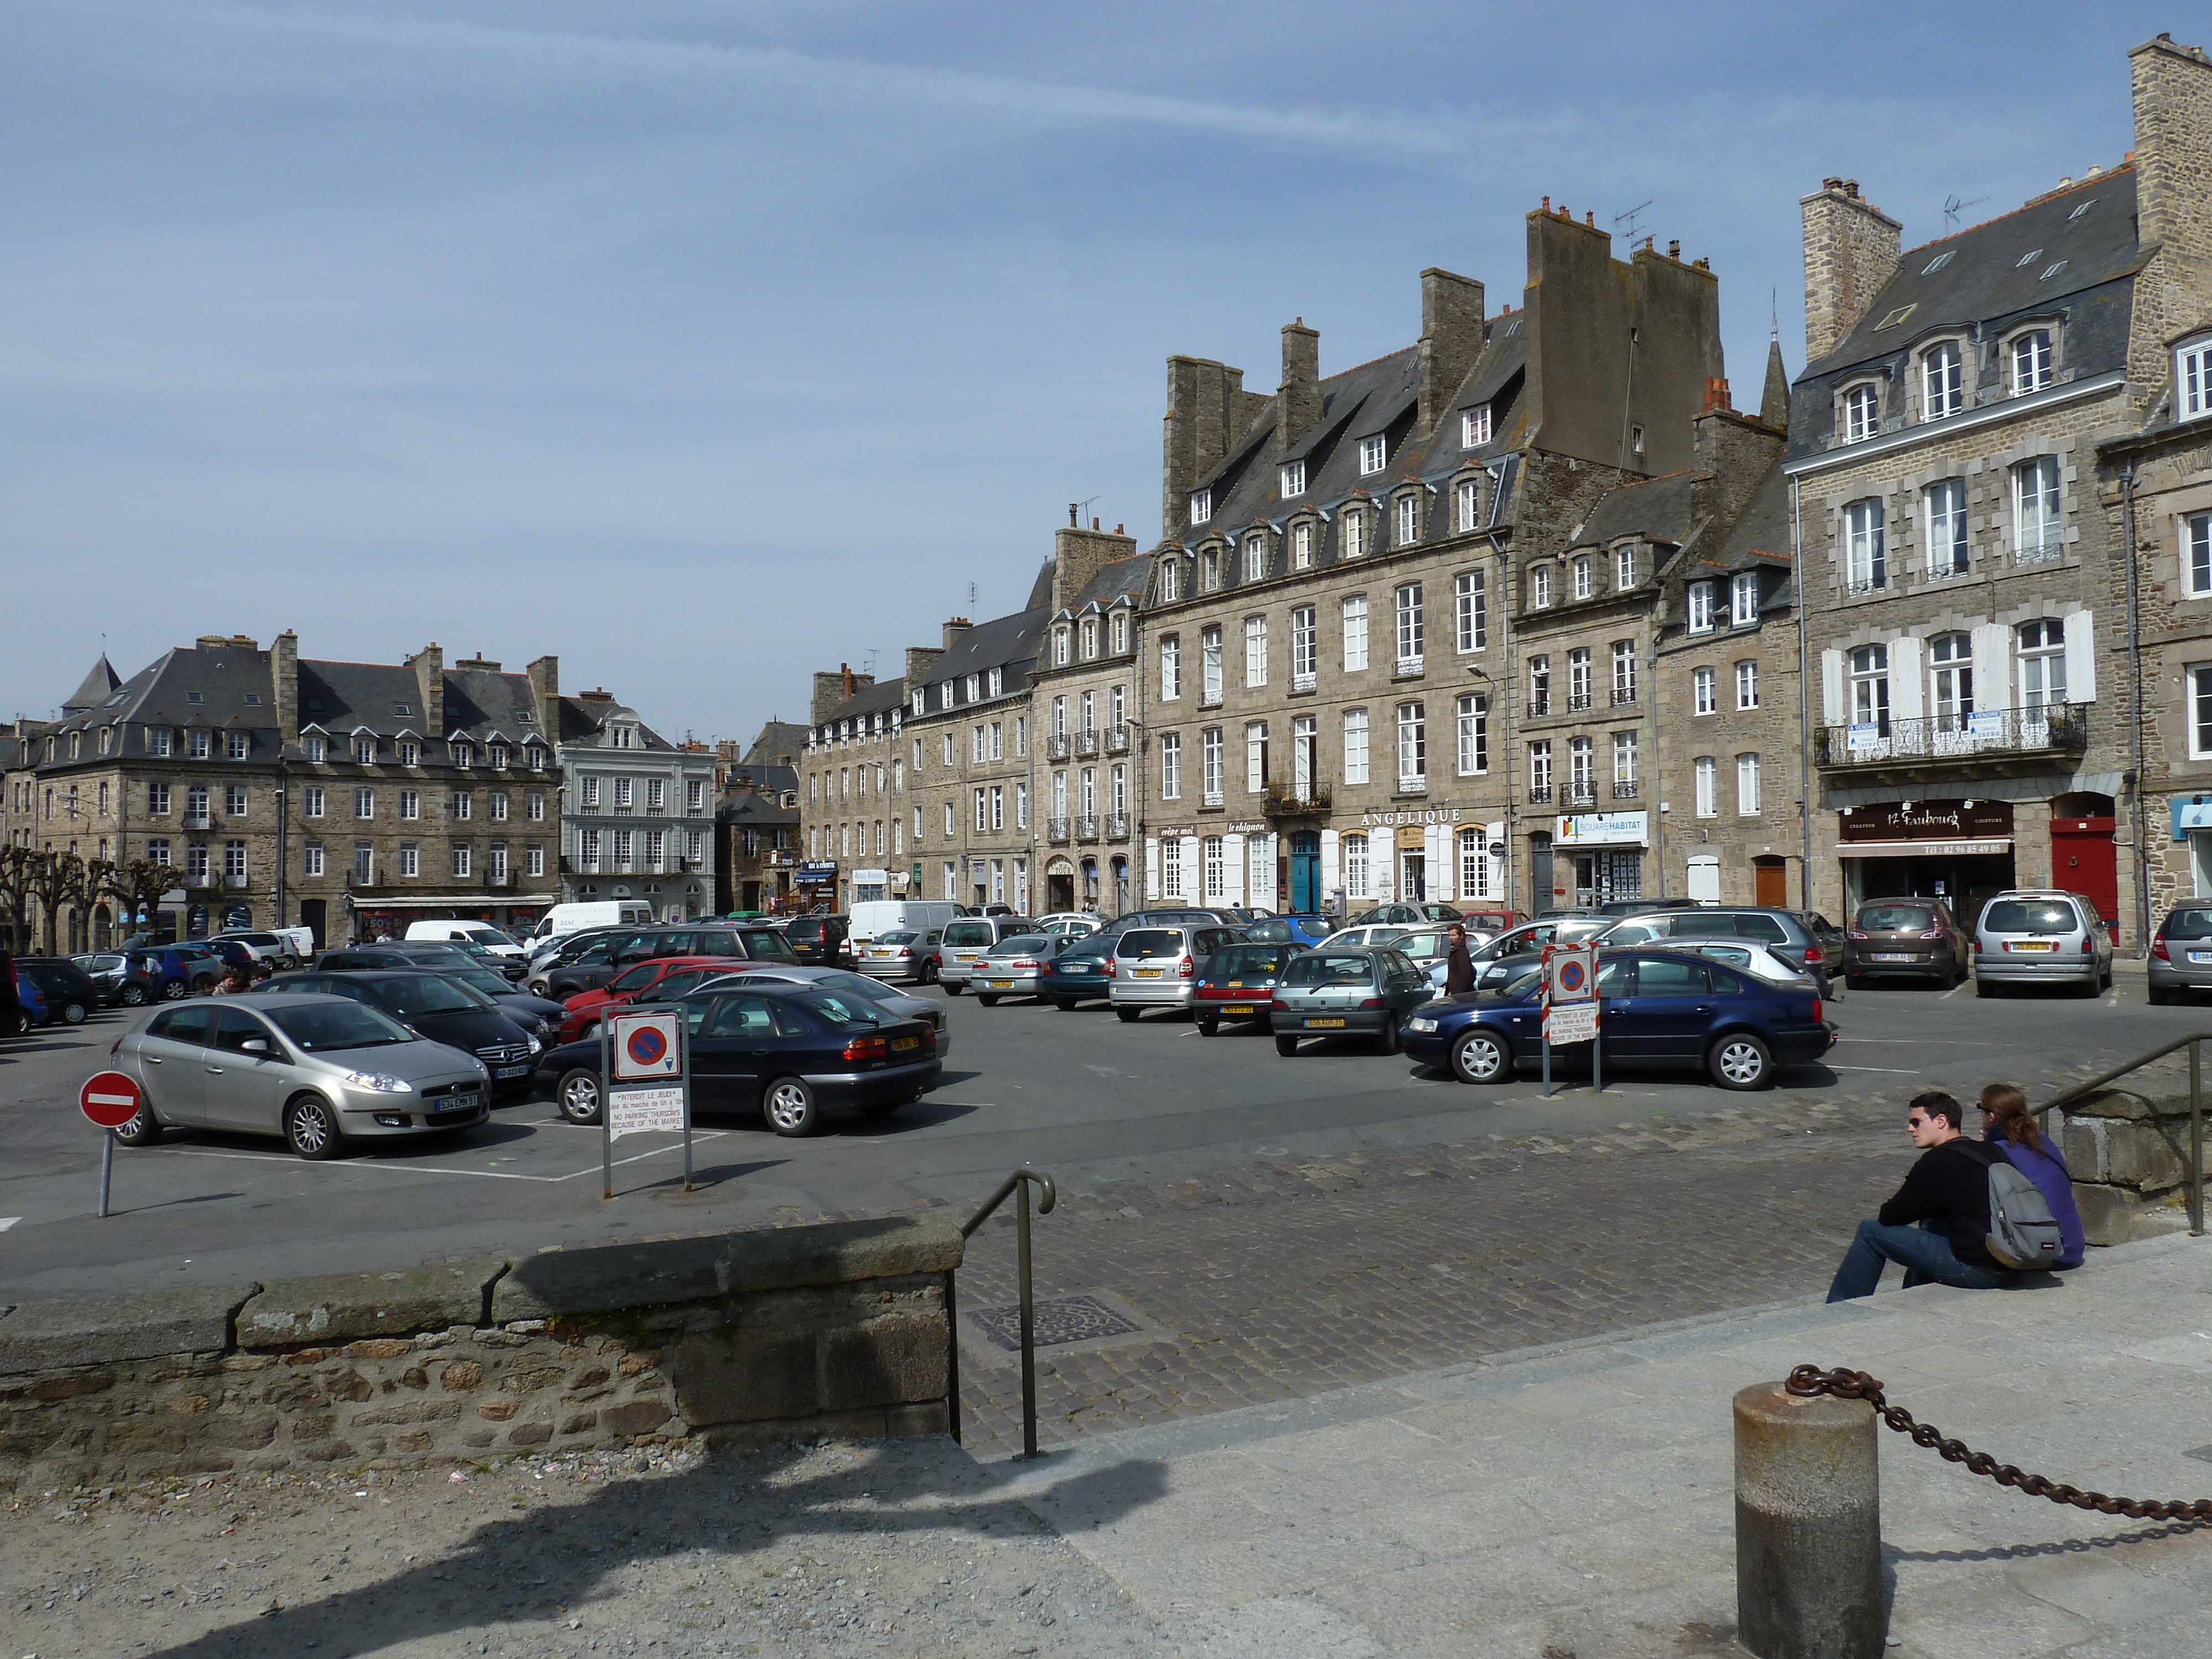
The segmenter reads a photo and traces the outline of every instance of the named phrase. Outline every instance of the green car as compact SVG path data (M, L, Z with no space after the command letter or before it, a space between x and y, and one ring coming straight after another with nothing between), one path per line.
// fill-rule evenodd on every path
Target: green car
M1113 979L1114 938L1096 935L1077 941L1058 957L1040 963L1037 994L1065 1012L1085 1000L1105 1000Z

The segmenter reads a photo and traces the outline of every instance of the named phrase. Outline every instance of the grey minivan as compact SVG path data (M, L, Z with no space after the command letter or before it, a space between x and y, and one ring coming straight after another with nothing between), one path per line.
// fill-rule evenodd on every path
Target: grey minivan
M1978 997L1995 996L2007 985L2066 983L2088 997L2112 984L2112 947L2109 933L2093 904L2081 896L2058 890L2014 890L1997 893L1984 906L1974 928L1974 973Z
M949 994L957 995L969 988L976 966L991 948L1004 939L1036 931L1034 922L1008 915L957 918L945 923L941 938L939 980Z
M1135 1022L1146 1007L1168 1007L1188 1012L1194 1004L1196 980L1216 950L1239 939L1239 931L1224 926L1200 926L1132 928L1116 939L1108 998L1121 1021Z

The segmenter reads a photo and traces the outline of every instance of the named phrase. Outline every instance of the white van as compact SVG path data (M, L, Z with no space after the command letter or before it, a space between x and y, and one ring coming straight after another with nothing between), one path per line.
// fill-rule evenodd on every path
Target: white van
M508 934L488 923L477 921L434 920L413 921L409 925L404 937L408 941L426 940L479 945L492 954L508 958L521 958L527 954L526 947Z
M550 907L530 936L533 947L587 929L604 927L649 927L656 923L652 907L643 901L559 902Z
M854 951L887 933L903 930L936 931L961 913L959 906L952 901L876 900L853 902L848 915L849 941Z

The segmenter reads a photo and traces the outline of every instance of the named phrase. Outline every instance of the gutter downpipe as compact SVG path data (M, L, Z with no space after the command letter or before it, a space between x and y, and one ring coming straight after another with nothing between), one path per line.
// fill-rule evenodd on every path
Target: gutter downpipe
M1500 700L1503 714L1503 738L1500 756L1505 780L1504 830L1506 884L1505 908L1517 911L1517 860L1516 842L1515 756L1511 712L1519 684L1513 654L1516 639L1513 621L1516 596L1512 584L1510 556L1493 532L1491 538L1492 549L1498 562L1502 659L1504 673Z
M2135 903L2137 957L2148 958L2150 927L2145 814L2143 797L2143 686L2140 641L2139 580L2134 495L2135 461L2130 456L2122 473L2130 693L2130 737Z
M1668 896L1663 842L1664 787L1659 708L1659 630L1662 624L1655 606L1648 660L1651 699L1653 744L1649 773L1653 787L1649 814L1654 861L1656 867L1657 897L1664 901Z
M1812 868L1812 768L1810 751L1809 689L1807 675L1808 653L1805 591L1802 572L1802 512L1799 479L1793 476L1790 480L1793 583L1796 626L1800 709L1800 776L1802 848L1801 860L1801 900L1807 911L1814 909L1810 888Z

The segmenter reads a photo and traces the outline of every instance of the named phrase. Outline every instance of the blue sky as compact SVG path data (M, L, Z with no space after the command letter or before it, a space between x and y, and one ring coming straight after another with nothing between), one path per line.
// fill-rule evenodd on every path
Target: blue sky
M1520 301L1526 214L1545 193L1604 224L1645 200L1642 228L1717 269L1737 400L1755 405L1774 295L1791 371L1802 362L1798 199L1828 173L1854 176L1915 243L1942 234L1947 197L1987 217L2131 147L2126 48L2164 28L2196 40L2188 15L2135 4L1845 6L1340 3L945 5L905 0L489 0L442 5L0 0L0 191L2 351L0 714L48 715L103 646L124 674L201 632L298 633L309 656L392 661L429 641L520 665L553 651L569 690L606 685L672 735L747 737L768 717L804 718L809 672L933 640L945 617L1016 609L1071 501L1154 538L1165 356L1218 356L1272 388L1282 325L1298 314L1320 331L1324 374L1401 346L1419 332L1418 270L1434 264L1484 279L1492 307Z

